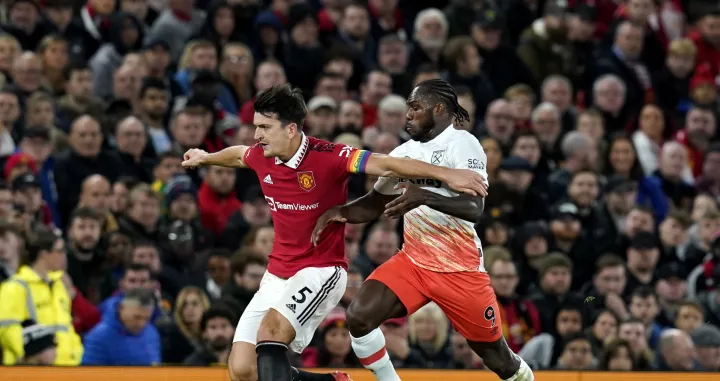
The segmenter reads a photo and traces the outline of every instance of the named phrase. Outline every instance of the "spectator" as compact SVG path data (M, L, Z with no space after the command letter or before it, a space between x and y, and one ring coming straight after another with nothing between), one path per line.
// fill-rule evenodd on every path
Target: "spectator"
M194 9L195 1L171 0L168 4L168 8L162 12L154 23L148 35L148 40L163 41L167 41L170 48L171 56L175 59L179 58L183 49L183 45L188 39L199 31L205 20L204 14L199 11Z
M567 29L565 14L563 8L550 6L545 9L544 17L533 22L531 26L523 32L520 38L518 50L518 55L523 62L532 72L535 83L541 83L549 76L570 72L574 62L574 51L566 35Z
M142 239L153 241L157 238L157 224L160 214L160 203L157 195L147 184L141 184L136 186L130 191L128 208L125 212L118 220L119 230L133 239L133 240Z
M701 370L700 366L695 356L695 348L691 338L687 333L677 329L667 329L661 336L659 344L659 350L657 359L654 368L658 370L675 371L686 371Z
M558 308L557 313L553 320L553 326L549 327L545 332L531 339L518 354L522 358L534 369L548 369L556 366L563 349L563 342L561 338L573 334L581 334L583 326L583 320L581 311L576 305L570 304L564 304Z
M99 302L100 285L102 277L101 268L103 260L99 245L101 236L101 230L103 218L94 210L86 207L80 207L74 211L70 219L68 229L68 246L67 271L82 294L86 296L95 303Z
M0 248L0 282L3 282L14 275L20 266L21 254L21 250L24 245L24 239L21 233L18 229L7 222L6 217L2 217L4 218L0 224Z
M705 314L702 308L702 306L694 302L688 301L690 302L685 302L680 305L677 312L674 324L676 328L688 334L690 334L703 324L705 320Z
M621 339L617 339L608 343L604 351L598 367L599 370L616 371L623 371L627 372L637 370L637 364L632 355L632 351L630 345L627 341Z
M632 355L640 370L649 370L653 361L654 354L649 347L647 329L642 321L635 319L629 319L620 323L618 330L618 338L629 342L632 350Z
M93 209L98 215L102 223L102 233L118 230L118 226L117 221L111 210L111 186L108 180L101 175L91 175L83 181L82 188L78 205L79 206Z
M606 343L617 337L618 318L610 310L603 310L597 314L592 325L585 330L585 333L591 344L593 357L597 359L604 351Z
M165 363L180 363L193 354L197 350L203 347L203 341L202 336L204 335L207 322L203 324L204 316L210 307L210 302L206 294L202 292L199 288L189 286L182 289L175 300L173 319L174 323L169 331L163 335L163 346L162 361Z
M707 324L702 324L691 333L691 337L696 348L698 361L705 371L714 372L720 371L720 329L713 325Z
M629 311L633 319L642 321L648 333L648 343L651 348L655 348L659 339L662 328L656 321L659 312L658 299L652 288L645 286L641 286L634 290L630 296Z
M226 365L231 349L234 332L234 327L237 325L235 315L227 307L220 305L209 308L202 314L199 328L202 335L202 342L198 345L198 349L183 361L183 365L208 366L215 364L222 364Z
M368 234L364 249L356 259L354 263L362 272L363 277L366 278L380 265L388 260L397 252L400 243L397 233L393 231L384 229L380 224L373 226Z
M151 291L139 288L126 293L121 300L117 302L117 314L105 314L102 321L86 335L84 344L87 349L82 359L82 365L129 366L147 366L161 363L160 337L158 331L150 322L155 303L153 295Z
M142 121L136 117L133 116L122 119L116 127L115 132L115 139L119 156L124 165L121 168L121 172L126 175L136 178L143 182L148 183L152 182L152 169L153 163L150 159L143 157L148 141L147 136L146 127Z
M321 342L314 356L304 355L307 357L303 361L303 366L308 367L331 367L346 368L357 367L361 364L351 349L350 335L345 318L345 313L341 311L331 313L322 323L319 329L320 338Z
M595 368L596 359L592 355L591 345L588 339L581 333L567 335L563 338L564 342L560 357L558 359L558 363L557 368L567 370L587 370Z
M83 355L83 345L72 325L70 298L68 291L61 280L62 272L66 265L67 261L64 241L52 231L42 228L37 228L26 239L26 252L29 265L23 265L13 277L0 288L0 299L4 301L0 307L0 319L11 323L0 328L0 339L3 349L3 365L12 365L26 359L22 322L29 319L46 326L52 326L60 328L55 331L55 338L57 345L57 353L54 365L79 365Z
M410 316L409 323L409 336L411 347L415 349L419 350L428 367L439 368L447 368L451 366L452 362L452 357L447 346L448 336L449 330L448 321L439 306L433 303L429 303Z

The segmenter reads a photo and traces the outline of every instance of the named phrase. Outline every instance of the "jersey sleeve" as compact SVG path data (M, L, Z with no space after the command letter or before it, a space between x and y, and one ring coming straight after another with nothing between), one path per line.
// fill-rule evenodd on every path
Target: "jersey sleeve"
M352 174L364 173L364 170L371 153L370 151L359 149L342 144L334 144L332 156L336 166L338 176L346 177Z
M264 157L261 145L257 143L247 148L243 157L243 160L247 167L251 169L256 170L260 162Z
M403 190L393 188L399 183L399 178L383 177L379 177L374 186L374 190L384 195L400 195ZM400 157L404 149L402 145L397 147L392 151L390 152L388 156L396 157Z
M487 157L478 139L468 133L463 139L455 139L449 149L450 156L449 161L452 167L456 169L468 169L474 171L483 176L486 185L489 185L486 167L487 161Z

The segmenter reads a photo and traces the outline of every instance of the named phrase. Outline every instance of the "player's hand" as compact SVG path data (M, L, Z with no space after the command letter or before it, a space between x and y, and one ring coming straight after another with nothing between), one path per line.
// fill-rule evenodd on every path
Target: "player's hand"
M403 182L395 186L394 189L398 190L402 190L402 194L385 206L386 209L384 213L387 217L395 219L416 208L422 205L426 202L426 191L414 184L407 182Z
M323 231L329 223L344 223L348 220L341 215L341 206L336 206L329 209L320 216L313 231L311 235L311 240L314 246L316 246Z
M202 160L204 156L208 154L206 151L199 149L190 149L184 154L183 158L182 167L189 169L196 168L202 166Z
M487 189L486 180L483 176L476 172L468 169L450 169L445 180L449 187L458 192L465 193L476 196L486 197L488 194Z

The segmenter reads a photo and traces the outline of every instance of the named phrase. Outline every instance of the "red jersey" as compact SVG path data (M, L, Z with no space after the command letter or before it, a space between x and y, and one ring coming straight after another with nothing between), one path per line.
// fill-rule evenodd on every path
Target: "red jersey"
M275 231L275 239L268 267L270 273L282 278L288 278L304 268L313 267L347 266L344 237L345 224L330 224L325 230L317 246L312 245L311 234L319 217L329 208L346 203L348 179L352 173L362 173L371 152L333 143L303 135L301 146L293 157L286 163L277 158L264 158L262 145L257 144L247 149L244 159L246 165L255 171L258 176L264 196L270 207Z

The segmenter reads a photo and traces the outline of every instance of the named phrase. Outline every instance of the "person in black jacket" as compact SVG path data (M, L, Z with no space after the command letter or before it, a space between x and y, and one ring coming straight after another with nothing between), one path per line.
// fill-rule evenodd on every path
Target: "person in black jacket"
M184 365L199 366L209 366L213 364L227 364L227 362L232 344L234 330L237 320L235 315L226 305L214 305L203 314L200 326L203 342L201 347L184 360Z

